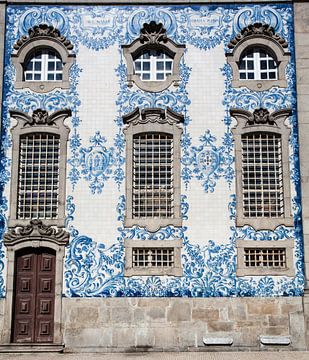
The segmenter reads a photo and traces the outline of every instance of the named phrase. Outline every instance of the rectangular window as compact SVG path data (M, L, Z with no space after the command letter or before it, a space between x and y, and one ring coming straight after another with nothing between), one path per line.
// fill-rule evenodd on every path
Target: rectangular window
M286 248L244 248L244 262L246 267L256 267L279 268L283 268L283 269L287 267L286 260Z
M274 133L250 133L241 136L242 144L242 171L243 191L244 217L284 217L283 171L282 162L282 155L281 136Z
M174 248L133 248L132 253L133 258L132 263L133 268L140 267L174 267Z
M159 133L142 133L134 135L133 140L133 207L133 218L169 218L173 216L174 212L173 181L173 136L169 134Z
M20 139L18 185L18 198L17 219L56 219L58 216L59 177L60 136L46 133L31 133L33 134L23 135Z

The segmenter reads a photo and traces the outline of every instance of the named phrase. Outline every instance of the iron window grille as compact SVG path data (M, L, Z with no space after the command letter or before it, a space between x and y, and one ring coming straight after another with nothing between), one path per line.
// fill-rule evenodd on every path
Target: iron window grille
M244 263L246 267L257 267L278 268L287 268L286 253L286 248L244 248Z
M133 136L133 185L132 200L133 218L169 218L173 216L174 212L174 206L173 161L173 136L169 134L159 133L141 133Z
M58 216L59 179L60 135L45 133L31 133L20 137L20 159L18 179L17 214L17 219L56 219Z
M282 161L282 154L281 135L273 133L249 133L242 136L242 166L243 194L244 217L284 217L284 212L283 172Z
M174 248L132 248L132 264L133 268L140 267L174 267Z

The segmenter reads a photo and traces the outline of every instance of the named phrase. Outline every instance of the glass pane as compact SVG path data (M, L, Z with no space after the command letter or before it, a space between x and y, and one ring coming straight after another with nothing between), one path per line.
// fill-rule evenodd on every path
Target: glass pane
M266 70L267 68L267 61L266 60L262 60L260 63L261 68L262 70Z
M166 70L172 70L172 63L173 62L170 61L166 62Z
M56 74L56 79L57 81L62 80L62 74Z
M48 70L51 71L55 70L55 63L53 62L48 62Z
M143 70L146 71L144 70L149 71L150 69L150 62L144 62L143 65Z
M35 62L34 64L34 68L36 71L40 71L41 69L41 62Z
M32 62L28 62L26 65L25 70L28 71L32 71L33 67L33 63Z
M272 79L276 79L276 73L274 72L270 72L269 74L269 78Z
M41 80L41 74L35 74L34 76L34 80Z
M143 73L142 78L144 80L150 80L150 74L146 73Z
M158 62L157 63L157 70L164 70L164 62L160 62L162 61Z
M51 81L54 80L54 74L48 74L47 80Z
M162 73L157 73L157 80L164 80L164 74Z
M246 79L246 74L244 73L240 73L240 79Z
M136 61L135 64L135 69L136 71L140 71L141 69L141 63Z
M62 64L59 60L56 64L56 70L59 70L57 71L62 70Z
M239 68L240 70L244 70L245 68L245 61L243 60L241 60L239 64Z
M261 73L261 79L267 79L267 73Z
M254 62L250 60L251 61L247 61L247 69L249 70L253 70L254 68Z
M32 74L28 73L26 75L26 80L29 80L27 81L32 80Z
M254 79L254 73L248 73L248 79Z
M269 60L268 65L269 63L269 69L275 69L276 67L275 61L273 60Z
M143 53L142 58L147 59L151 58L150 57L150 53L151 52L147 51Z

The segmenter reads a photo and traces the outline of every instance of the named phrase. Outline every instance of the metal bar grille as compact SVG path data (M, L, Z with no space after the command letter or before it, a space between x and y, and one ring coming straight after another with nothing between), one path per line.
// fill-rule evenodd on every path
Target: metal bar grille
M242 168L244 217L284 217L283 181L282 158L282 153L281 136L273 133L254 133L242 135Z
M133 136L133 218L139 218L148 217L155 218L168 218L172 217L174 212L173 189L173 136L168 134L160 133L141 133Z
M257 267L278 268L287 268L286 259L286 248L244 248L245 266L248 267Z
M17 219L53 219L57 218L58 212L59 176L60 136L46 133L34 133L20 137L20 158L18 188L18 198Z
M174 267L174 248L132 248L132 266L135 267Z

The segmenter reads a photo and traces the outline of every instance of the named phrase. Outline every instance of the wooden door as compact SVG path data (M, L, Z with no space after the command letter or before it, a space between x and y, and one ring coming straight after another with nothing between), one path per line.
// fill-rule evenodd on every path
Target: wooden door
M55 253L49 249L40 249L34 250L30 248L17 253L16 257L14 299L13 328L13 342L47 343L53 342L54 320L55 277Z

